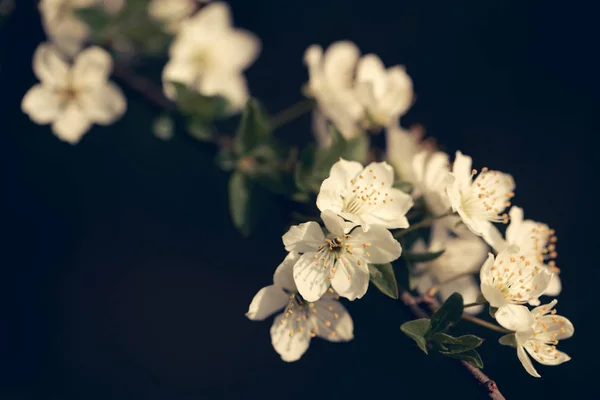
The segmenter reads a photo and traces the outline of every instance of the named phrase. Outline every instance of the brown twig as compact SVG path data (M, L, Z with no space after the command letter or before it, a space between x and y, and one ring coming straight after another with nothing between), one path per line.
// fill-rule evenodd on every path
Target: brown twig
M501 393L496 383L480 370L469 363L461 360L460 362L462 365L478 383L486 393L489 398L495 400L505 400L505 397ZM400 299L409 309L414 316L420 318L428 318L430 317L427 312L420 307L420 303L427 303L431 305L435 304L435 300L429 296L424 296L418 299L413 296L406 290L400 294Z

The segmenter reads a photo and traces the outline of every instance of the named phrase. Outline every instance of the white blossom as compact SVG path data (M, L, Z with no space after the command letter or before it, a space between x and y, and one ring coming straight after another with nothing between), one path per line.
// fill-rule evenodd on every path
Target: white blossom
M453 211L458 213L462 221L473 233L486 239L493 228L492 222L509 222L506 214L501 214L510 203L509 199L513 197L515 185L512 176L504 173L483 168L474 180L472 179L477 171L472 169L472 159L458 151L456 155L452 170L447 179L447 192Z
M164 24L165 30L172 33L176 33L179 29L182 22L194 14L200 4L207 3L211 0L151 0L148 6L148 14L154 19Z
M79 141L85 132L89 130L92 124L109 125L122 116L126 109L126 101L120 89L108 80L112 67L112 59L106 51L98 47L91 47L78 54L71 65L65 61L54 47L48 44L40 44L33 57L33 70L40 82L31 88L23 98L21 108L37 124L52 124L52 131L61 139L73 144Z
M398 65L386 69L379 57L374 54L367 54L358 61L356 73L356 89L357 97L366 110L369 121L375 125L385 127L396 124L400 116L406 113L413 102L414 97L412 80L406 72L404 67Z
M417 253L445 251L441 256L429 262L419 263L414 264L415 272L419 277L417 289L420 293L425 293L434 286L439 286L439 294L443 302L455 292L461 293L465 303L472 303L476 302L480 292L478 283L476 282L474 274L477 273L487 255L488 247L481 238L469 232L463 236L454 236L450 234L442 221L436 221L432 227L430 240L427 246L423 239L418 239L412 247L411 252ZM466 313L476 314L483 310L483 306L465 308Z
M446 190L448 176L450 172L448 155L440 151L434 152L422 151L412 157L413 184L416 192L423 197L428 208L434 215L442 215L448 212L451 208L451 204Z
M429 144L422 140L423 132L415 128L411 129L404 129L397 123L388 125L386 132L386 159L392 165L399 176L400 180L414 184L416 179L414 161L415 157L422 152L429 153L428 148Z
M374 162L365 167L359 163L341 159L331 167L329 177L323 181L317 198L317 205L320 211L330 210L347 220L352 222L354 226L361 225L366 232L375 224L389 229L400 228L407 228L409 224L405 214L413 205L412 196L392 187L394 180L393 168L385 162Z
M508 318L514 311L519 309L518 305L537 299L547 288L553 276L547 269L541 266L537 259L520 253L515 245L500 252L495 258L491 252L480 270L481 292L489 304ZM514 314L514 318L518 318L519 314Z
M163 71L163 84L166 95L170 98L174 98L176 94L171 82L181 83L206 96L220 95L227 99L232 113L237 112L243 108L248 97L248 92L245 79L242 73L257 57L260 49L260 42L253 34L239 29L233 28L229 8L224 2L211 2L192 17L182 23L179 31L169 50L170 58Z
M275 317L271 330L271 340L274 348L284 361L291 362L300 359L308 348L312 337L319 337L332 342L341 342L353 339L353 321L344 306L338 301L339 297L331 289L315 302L308 302L299 294L293 279L293 269L300 256L295 253L290 253L274 273L274 284L263 288L253 298L246 316L252 320L263 320L283 308L282 313Z
M487 240L497 252L501 251L510 246L517 246L520 253L532 258L536 259L541 266L547 269L555 275L543 295L556 296L561 292L562 287L560 279L558 275L560 271L554 260L557 256L555 231L551 229L545 224L524 218L524 213L522 208L512 206L509 212L510 223L507 227L505 234L506 238L503 238L500 232L495 227L489 233ZM539 305L539 300L534 300L533 305Z
M497 321L505 328L515 332L501 338L499 343L513 346L517 348L517 356L528 373L535 377L540 377L529 357L530 356L543 365L553 366L561 364L571 359L568 355L556 349L559 340L570 338L574 333L574 328L571 322L565 317L556 315L556 310L552 308L558 303L554 299L551 303L529 310L524 306L518 306L509 313L499 310L496 314Z
M327 118L331 120L343 136L347 139L351 139L357 136L364 130L359 126L365 115L364 108L356 96L354 88L354 76L357 63L361 53L354 43L347 41L339 41L330 45L324 53L322 48L317 45L312 45L305 51L304 60L309 72L309 80L306 86L307 94L317 100L319 109Z
M401 253L401 247L388 230L378 225L373 226L366 233L361 226L348 233L352 226L328 209L320 214L328 233L325 235L318 223L312 221L291 227L287 233L283 235L283 242L287 251L303 253L294 267L294 279L301 295L308 301L316 301L325 293L330 286L341 296L353 300L361 297L366 293L370 279L368 263L380 264L390 262L398 258Z
M124 0L41 0L39 4L39 8L42 18L42 22L45 32L61 52L69 56L74 56L82 47L89 34L89 30L86 24L75 15L74 10L81 8L87 8L95 6L101 6L111 13L116 13L124 6Z
M312 45L305 51L304 60L309 72L309 80L305 88L308 96L315 99L322 114L333 123L346 139L351 139L361 134L366 128L395 126L398 122L398 118L405 113L412 103L413 99L412 82L402 66L396 66L386 69L380 59L375 54L368 54L361 58L359 48L351 41L339 41L330 45L325 52L319 45Z

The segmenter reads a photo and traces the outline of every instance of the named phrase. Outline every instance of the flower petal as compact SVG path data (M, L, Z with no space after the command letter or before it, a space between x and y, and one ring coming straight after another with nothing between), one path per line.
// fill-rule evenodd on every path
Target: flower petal
M60 55L56 48L49 44L45 43L38 46L33 57L33 69L35 74L44 85L48 85L52 87L65 87L67 80L67 76L69 71L69 67L65 60Z
M294 252L290 252L276 270L273 278L275 286L276 285L291 292L297 292L296 285L293 278L293 267L299 258L298 254Z
M519 305L509 304L499 308L494 316L501 326L512 331L524 331L531 330L535 322L535 319L527 307Z
M536 370L533 365L530 359L527 355L523 347L523 346L518 345L520 346L517 346L517 355L523 366L528 373L532 376L539 378L541 377Z
M76 57L72 70L72 77L74 84L80 88L94 88L104 86L112 69L112 59L109 53L105 50L97 46L93 46L83 51Z
M331 282L332 287L339 295L352 301L353 300L362 298L367 291L370 278L366 260L362 259L361 261L361 265L358 265L358 257L353 257L346 255L340 260L336 261L336 271L333 275Z
M338 213L342 210L344 197L350 191L353 185L351 181L355 179L364 168L359 162L347 161L340 158L332 167L330 171L329 177L322 182L316 202L318 208L322 211L331 210Z
M381 226L375 225L366 234L362 228L353 231L352 236L348 241L356 249L364 249L365 258L369 263L380 264L387 263L395 260L401 256L402 249L400 244L387 229Z
M331 266L329 268L325 268L317 263L316 254L313 252L309 252L302 255L293 267L294 278L298 291L305 300L311 302L318 301L325 292L326 292L330 285L329 275Z
M242 110L248 98L248 91L246 81L243 75L239 73L232 73L228 71L221 71L217 74L205 74L200 81L197 82L196 88L198 92L206 96L221 96L227 99L229 107L231 113L235 113Z
M409 223L406 214L414 204L413 200L411 196L397 189L390 188L386 194L390 194L385 199L385 203L381 203L370 211L361 214L362 225L367 232L372 225L380 225L388 229L409 228Z
M228 71L237 72L243 71L256 60L261 48L261 41L253 34L243 30L236 29L229 32L227 34L221 35L214 45L220 49L214 56L219 58L217 62L223 68Z
M561 293L562 289L562 287L561 280L558 274L554 274L548 285L546 289L543 293L543 295L550 296L557 296Z
M282 308L286 306L289 301L289 295L284 292L281 288L275 285L271 285L261 289L254 297L249 307L249 309L246 315L249 319L258 321L263 320Z
M327 230L337 237L343 236L347 232L355 225L347 222L331 210L324 210L320 216Z
M349 41L338 41L329 46L325 53L323 66L325 76L330 84L342 88L349 88L353 85L354 79L354 71L360 55L360 51L355 44Z
M317 328L316 331L317 336L332 342L348 341L353 339L353 322L351 317L345 307L338 301L331 299L322 299L314 304L316 311L311 317L315 322Z
M471 182L472 164L472 158L463 154L458 150L455 155L455 160L453 164L452 171L453 174L457 179L460 190L466 189Z
M367 54L361 58L358 62L356 70L356 82L360 83L367 82L371 84L372 90L375 98L381 98L385 93L387 82L387 76L384 64L378 56L374 54Z
M572 359L566 353L556 350L555 348L537 341L529 341L524 344L525 349L531 357L541 364L546 365L552 366L559 365Z
M540 269L533 279L532 284L532 289L529 295L532 300L542 295L546 290L550 283L552 279L554 274L550 272L547 268L540 268Z
M172 58L165 66L162 73L163 89L165 96L172 100L176 99L176 92L175 87L170 83L172 82L185 84L189 86L195 81L196 75L196 70L192 64L186 60L180 60L176 58Z
M83 111L91 121L103 125L108 125L113 123L123 115L127 107L125 98L121 90L114 83L110 82L91 91L83 92L80 94L81 106Z
M309 329L307 329L308 325L302 321L293 324L291 319L285 317L282 313L275 318L270 331L272 344L275 350L285 362L291 362L299 360L309 347L311 338ZM303 329L300 331L300 326Z
M81 109L74 104L69 104L56 118L52 126L53 131L60 139L73 144L77 143L81 138L91 127L91 123L87 116L83 113Z
M311 251L312 252L317 251L319 246L324 244L325 237L321 228L318 223L311 221L298 225L292 226L282 238L286 250L302 253Z
M58 115L60 108L60 102L55 92L40 84L36 84L25 95L21 104L22 111L28 115L32 121L38 124L46 124L52 122Z

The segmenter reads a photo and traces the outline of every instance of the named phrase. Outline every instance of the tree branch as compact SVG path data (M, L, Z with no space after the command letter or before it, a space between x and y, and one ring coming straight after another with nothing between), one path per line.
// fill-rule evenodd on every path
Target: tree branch
M489 398L495 400L505 400L505 397L501 393L496 383L480 370L469 363L461 360L460 362L464 368L468 371L486 393ZM418 318L428 318L430 317L428 313L420 307L420 302L426 302L431 303L436 301L430 297L429 297L418 300L407 291L405 289L400 295L400 299L406 307L407 306L413 315Z
M175 110L175 104L164 96L162 89L158 87L150 80L136 74L128 65L119 62L115 62L113 73L115 76L123 81L132 89L138 92L155 105L166 110Z

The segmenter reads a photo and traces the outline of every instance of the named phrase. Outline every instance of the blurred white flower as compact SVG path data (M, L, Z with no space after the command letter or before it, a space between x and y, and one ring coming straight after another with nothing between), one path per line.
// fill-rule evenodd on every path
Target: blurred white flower
M387 127L398 123L399 117L406 113L413 102L414 97L412 80L408 75L403 66L394 66L386 69L379 57L374 54L367 54L358 61L356 76L356 89L357 98L366 109L368 118L371 123L377 126Z
M253 298L246 316L252 320L262 320L282 309L285 310L275 318L271 330L272 345L284 361L291 362L300 359L308 348L312 337L317 336L332 342L348 341L353 339L353 321L344 306L338 301L339 297L331 290L326 293L316 302L308 302L299 294L293 279L293 267L300 257L295 253L290 253L274 273L274 284L263 288Z
M480 270L481 290L482 294L492 307L501 310L506 322L515 312L514 317L518 318L518 304L524 304L539 297L547 288L552 278L552 274L545 268L539 265L536 259L519 253L517 246L512 246L500 252L495 258L491 252Z
M499 310L495 317L503 327L516 332L500 338L500 344L511 345L517 348L517 356L528 373L535 377L540 377L533 365L527 353L541 364L552 366L561 364L571 359L568 355L556 349L559 340L570 338L574 333L574 326L567 318L557 315L553 307L558 303L555 299L551 303L535 308L530 311L524 306L519 306L509 315Z
M347 220L352 222L352 226L361 225L366 233L374 225L379 225L387 229L406 228L410 225L405 215L413 205L412 196L392 187L394 180L393 168L385 162L371 163L365 168L359 163L341 159L331 167L329 177L322 182L316 202L320 211L330 210Z
M198 8L200 4L207 3L211 0L152 0L148 6L148 14L154 19L164 24L165 29L169 32L176 33L179 29L182 22L193 14Z
M492 222L508 222L508 214L499 215L510 205L509 199L513 197L515 185L512 176L498 171L490 171L486 168L482 169L481 173L473 180L476 170L472 170L472 159L457 150L452 170L448 177L447 193L453 210L458 213L463 223L475 234L485 239L489 238L489 232L493 229Z
M172 99L177 95L170 82L176 82L184 84L190 88L206 96L220 95L227 99L232 113L236 112L242 109L246 102L248 95L245 79L241 73L257 58L260 48L260 42L254 35L243 30L233 28L229 8L224 2L213 2L203 8L191 18L183 22L179 31L170 48L170 59L163 71L163 83L165 94Z
M423 197L428 208L434 215L442 215L448 212L451 208L451 204L446 191L448 176L450 172L449 161L448 155L442 152L434 152L422 151L414 156L412 160L413 182L415 189L415 194Z
M309 72L309 80L306 86L307 95L314 98L318 103L319 110L332 122L346 139L351 139L357 136L363 131L360 126L365 116L365 110L356 96L354 89L354 75L360 52L354 43L346 41L332 43L324 53L322 48L317 45L312 45L305 51L304 60Z
M332 122L346 139L350 139L360 134L366 128L395 126L398 122L398 118L406 112L413 101L412 81L402 66L396 66L386 69L380 59L372 53L360 58L360 52L356 45L349 41L339 41L330 45L325 52L319 45L312 45L305 51L304 60L309 72L309 80L306 86L306 94L317 101L319 110Z
M52 124L52 130L61 139L73 144L79 141L85 132L89 130L92 124L109 125L122 116L126 109L126 101L120 89L108 80L112 67L112 59L106 51L98 47L91 47L78 54L73 63L69 65L51 44L40 44L33 57L33 70L40 83L35 85L27 92L22 101L22 110L37 124Z
M404 129L397 123L388 126L386 130L386 157L388 162L393 166L401 181L408 182L414 184L416 179L415 173L414 160L417 154L423 151L428 153L427 149L430 147L426 142L422 140L424 133L416 128L410 129Z
M351 226L330 210L321 213L321 217L329 234L324 234L318 223L312 221L291 227L287 233L282 237L286 250L292 252L303 253L294 267L294 279L300 293L306 301L316 301L325 293L330 286L341 296L353 300L360 298L366 293L370 279L368 263L381 264L391 262L399 257L401 253L401 247L388 230L378 225L373 226L367 233L360 227L352 230L351 235L347 233Z
M439 294L443 302L454 292L460 293L463 297L465 303L476 303L480 290L474 276L478 271L487 255L488 247L481 238L471 233L461 237L457 237L450 235L443 221L436 221L432 227L430 240L428 247L422 239L418 239L410 250L415 253L434 252L445 250L441 256L432 261L423 263L416 263L414 267L419 279L417 288L420 293L425 293L434 286L439 286ZM466 313L476 314L483 310L483 306L465 308Z
M86 8L98 5L103 6L108 12L115 13L119 11L124 5L124 0L41 0L39 4L39 8L42 18L42 22L45 32L59 50L66 55L70 56L74 56L82 47L89 34L89 30L86 24L76 17L74 10L81 8Z
M531 220L525 220L523 209L515 206L512 206L509 212L510 221L505 233L506 239L502 237L501 233L495 227L489 233L486 239L497 252L499 252L510 246L517 246L520 253L537 260L540 265L555 274L544 294L550 296L557 296L561 291L562 287L560 279L558 275L560 271L556 266L554 259L557 257L556 244L557 239L554 231L545 224ZM533 305L539 305L539 300L534 300Z

